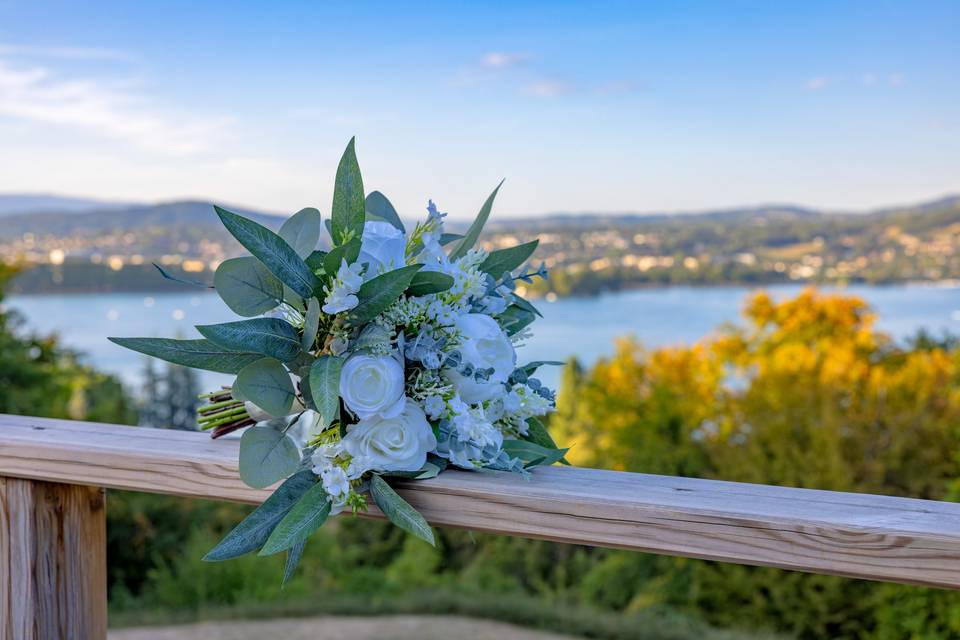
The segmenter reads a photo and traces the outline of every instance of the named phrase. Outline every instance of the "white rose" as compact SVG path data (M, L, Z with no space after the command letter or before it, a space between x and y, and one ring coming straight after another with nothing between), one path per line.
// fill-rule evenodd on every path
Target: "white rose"
M355 458L361 459L370 469L383 472L392 471L415 471L423 467L428 453L436 448L437 442L432 429L422 409L413 400L407 399L400 414L392 418L376 417L362 420L349 428L341 443L344 450Z
M383 417L393 417L403 410L404 398L404 368L394 357L359 354L350 357L342 367L340 378L340 395L350 410L361 419L379 415Z
M502 383L508 379L516 364L516 354L510 340L493 318L482 314L471 313L458 317L454 326L461 332L462 340L459 349L463 362L468 363L477 369L486 369L493 368L494 372L486 382L477 381L473 376L464 376L458 371L451 369L445 370L444 375L452 383L463 400L471 404L491 399L502 389Z
M378 275L405 266L405 259L406 239L403 233L391 224L383 221L369 221L364 224L364 229L361 239L361 247L358 262L368 264L365 276L367 280Z

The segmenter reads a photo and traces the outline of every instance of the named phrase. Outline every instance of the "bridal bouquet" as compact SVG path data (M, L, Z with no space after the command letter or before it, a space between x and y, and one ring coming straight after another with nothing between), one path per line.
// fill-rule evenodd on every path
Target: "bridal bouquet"
M500 186L492 192L464 236L444 233L444 215L430 200L426 218L409 231L387 198L376 190L365 197L352 139L337 170L330 220L325 221L330 238L330 251L317 250L324 224L317 209L305 208L284 222L277 233L249 219L217 207L216 212L228 231L253 255L225 260L215 271L213 286L226 304L245 320L197 327L203 339L109 338L119 345L178 364L237 375L233 386L202 396L208 403L199 409L199 424L216 438L241 428L239 475L249 487L265 488L283 481L266 501L226 536L204 559L227 560L258 549L260 556L288 551L286 579L298 562L307 538L332 514L365 510L369 498L394 524L433 544L433 533L426 521L389 486L394 479L419 480L431 478L449 468L508 471L526 476L531 468L562 461L566 450L558 448L539 419L553 409L555 395L534 377L536 368L553 362L534 362L518 366L515 348L527 337L538 310L515 292L515 282L546 276L545 269L524 268L538 241L489 252L475 246Z

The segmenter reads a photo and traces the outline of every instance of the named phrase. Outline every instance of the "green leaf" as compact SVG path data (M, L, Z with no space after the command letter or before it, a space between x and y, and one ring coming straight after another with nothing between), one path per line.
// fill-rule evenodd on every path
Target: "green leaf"
M526 420L528 427L528 431L526 435L521 437L526 440L549 450L557 450L558 447L543 423L537 417L531 417ZM569 465L569 463L564 457L560 459L561 464Z
M340 160L336 174L332 207L331 212L331 221L332 239L335 246L343 244L348 237L358 238L362 235L365 219L364 190L360 171L355 152L355 138L351 138Z
M502 180L500 183L488 197L477 216L465 235L449 256L451 260L456 260L461 258L475 245L490 214L494 200L503 182Z
M333 248L323 259L323 268L326 273L332 276L336 274L344 259L348 265L353 264L358 259L361 247L361 238L355 238L347 243Z
M261 354L285 362L292 361L301 350L297 330L286 321L276 318L255 318L246 320L213 325L197 325L197 330L206 338L224 348L237 351L244 350Z
M294 388L288 372L278 360L271 358L263 358L248 365L239 371L235 384L242 394L246 398L264 411L274 416L284 416L290 411L294 398Z
M255 426L246 430L241 438L239 454L239 471L241 479L252 488L265 488L297 471L301 459L300 452L293 440L283 432L268 426Z
M364 283L357 293L359 303L350 313L349 318L353 326L360 326L371 321L400 297L410 284L415 274L421 269L423 265L418 264L404 267L382 274Z
M513 299L513 304L530 313L534 314L538 316L543 317L539 310L535 307L530 302L523 298L514 294L512 297Z
M282 589L292 578L301 559L306 545L306 539L294 545L289 549L285 563L283 576L281 584Z
M451 276L437 271L419 271L414 276L406 291L407 295L412 296L420 296L438 293L448 290L453 286L454 280Z
M438 476L443 470L440 466L432 462L426 462L421 469L414 471L399 471L389 472L382 474L385 477L392 477L418 480L429 479Z
M286 285L283 285L283 301L295 309L299 310L301 313L305 311L306 307L303 298L292 289Z
M283 519L277 525L258 554L264 556L271 555L291 548L304 541L324 523L329 515L331 508L331 502L321 483L317 483L306 492Z
M306 263L311 270L315 272L318 270L323 268L324 260L327 254L327 251L317 250L310 253L310 254L305 260Z
M303 260L282 238L265 227L253 221L218 207L214 208L227 230L275 276L302 297L310 296L320 283Z
M449 244L464 237L462 234L450 233L442 233L439 242L443 246Z
M168 280L182 284L210 289L214 288L214 286L198 281L190 279L180 278L172 275L159 265L153 262L153 266L158 270L162 277Z
M322 423L324 428L330 425L336 416L340 403L339 390L340 374L343 362L343 358L328 355L319 357L311 366L309 378L309 385L311 397L317 412L320 414Z
M371 218L386 221L405 234L406 232L402 221L390 201L380 191L373 191L365 198L365 209L367 218Z
M523 440L505 440L503 444L503 451L512 457L520 459L526 468L530 468L540 466L550 465L562 459L569 449L550 449L529 441Z
M533 322L536 319L534 314L516 305L510 305L506 310L495 318L506 333L510 336L514 335Z
M308 302L303 331L301 338L301 347L306 351L310 351L315 343L318 333L321 314L321 306L317 298L311 297Z
M370 486L370 494L378 507L390 521L402 529L435 546L435 540L432 530L427 522L410 504L405 501L378 475L372 475Z
M252 257L248 256L226 260L218 266L214 276L214 286L218 294L231 310L243 317L254 317L275 308L283 299L283 285L260 261Z
M536 371L538 369L543 366L562 366L566 363L559 361L533 361L517 368L523 371L529 376L533 375Z
M538 246L539 240L535 240L530 242L509 248L492 251L480 266L480 270L498 279L505 273L511 272L528 260Z
M320 238L322 223L320 211L312 207L302 209L284 222L277 234L302 258L306 258L315 250Z
M116 337L108 337L110 341L123 347L176 364L199 369L234 374L263 356L249 351L235 351L224 348L206 339L183 340L160 338L134 337L130 338Z
M303 471L293 475L281 484L267 499L232 530L210 551L203 557L203 561L223 561L238 557L259 549L266 541L273 529L307 490L317 483L317 477L310 471Z

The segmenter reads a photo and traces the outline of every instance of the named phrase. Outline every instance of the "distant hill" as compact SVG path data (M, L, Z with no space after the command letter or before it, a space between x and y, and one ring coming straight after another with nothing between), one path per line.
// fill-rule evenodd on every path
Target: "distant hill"
M0 216L5 216L43 212L70 213L84 212L95 210L105 210L132 206L132 203L114 202L94 199L58 196L46 194L12 193L14 194L0 194Z
M152 205L140 205L121 207L101 208L85 211L38 211L24 214L6 215L0 229L0 239L12 239L29 232L37 236L62 235L92 235L116 232L137 231L148 229L170 229L176 236L186 228L197 229L222 228L211 203L199 201L179 201ZM278 228L284 219L278 216L227 205L222 206L248 217L270 228Z

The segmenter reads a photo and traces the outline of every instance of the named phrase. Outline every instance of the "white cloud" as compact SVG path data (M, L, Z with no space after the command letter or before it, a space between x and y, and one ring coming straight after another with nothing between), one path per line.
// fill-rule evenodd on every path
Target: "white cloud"
M830 78L826 76L814 76L807 81L804 87L807 91L818 91L827 88L831 82Z
M181 155L201 152L212 148L217 137L230 122L226 119L203 119L190 116L181 117L159 111L147 98L121 88L118 83L87 79L65 79L46 67L34 65L16 67L0 58L0 117L40 124L75 128L119 140L144 150Z
M890 73L887 79L890 86L896 87L900 87L905 83L906 79L904 75L900 73Z
M53 58L72 60L133 60L132 56L126 52L103 48L79 47L49 46L21 45L8 43L0 43L0 55L28 57Z
M481 60L482 66L492 69L502 69L517 66L529 60L530 56L524 53L490 52L483 56Z
M569 84L563 82L551 80L543 80L527 84L523 89L523 93L530 96L542 98L553 98L562 96L571 93L573 89Z

